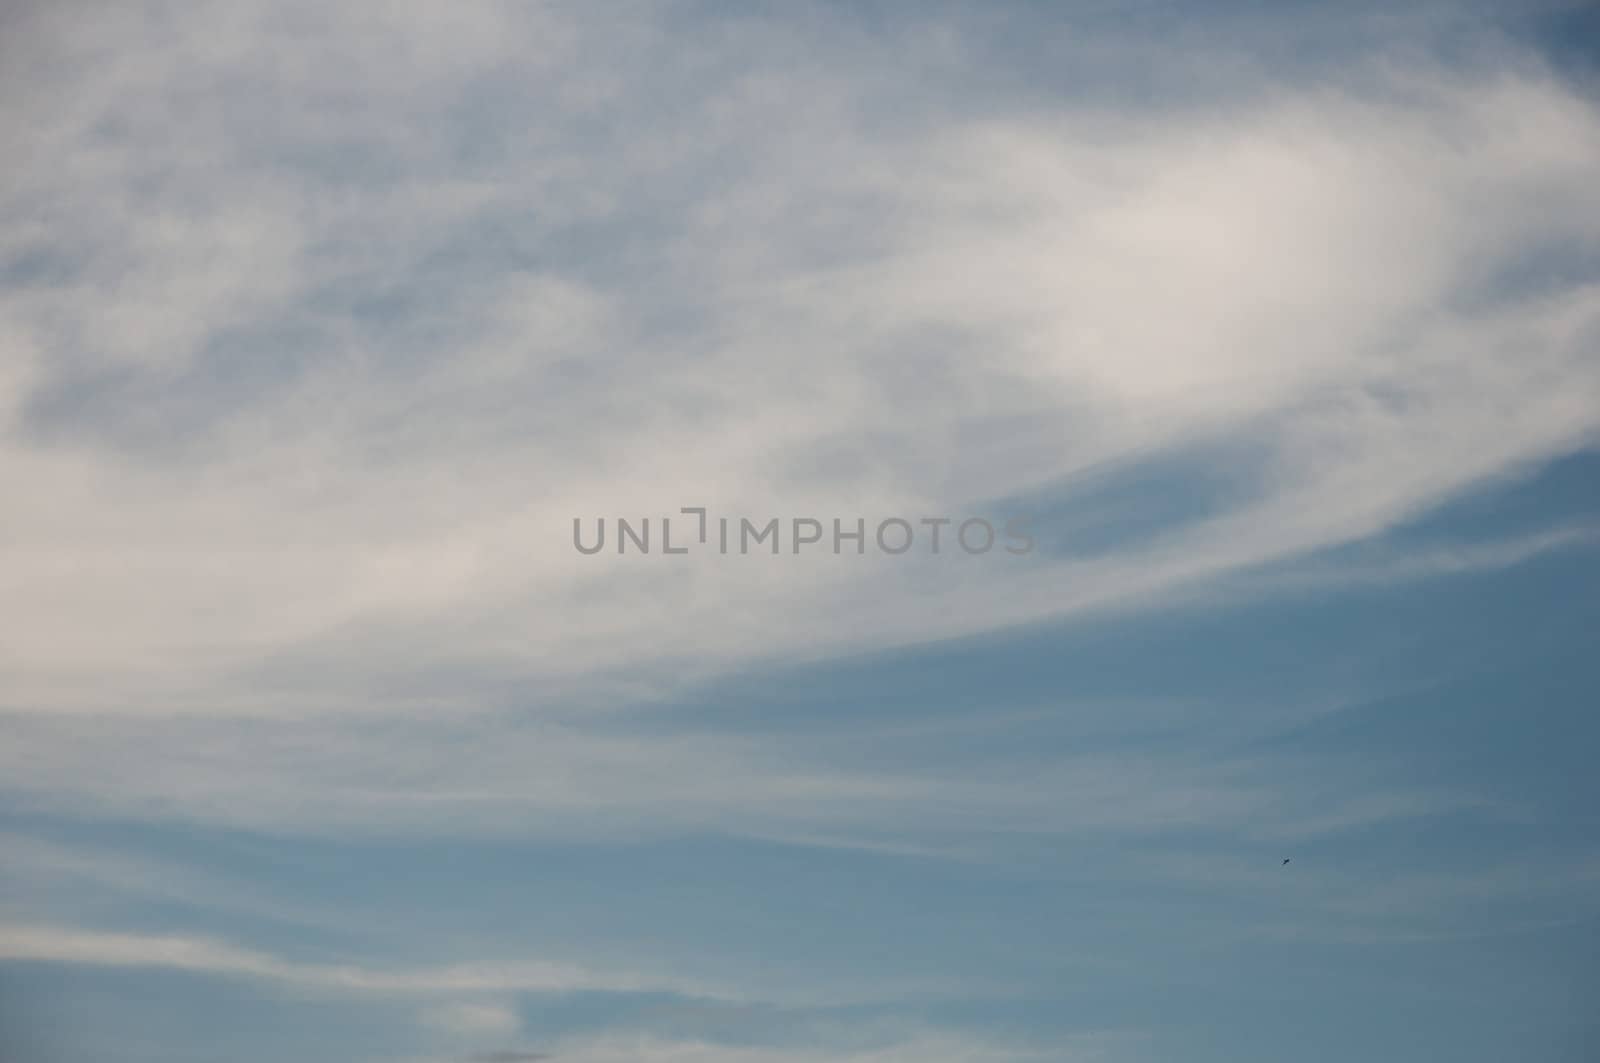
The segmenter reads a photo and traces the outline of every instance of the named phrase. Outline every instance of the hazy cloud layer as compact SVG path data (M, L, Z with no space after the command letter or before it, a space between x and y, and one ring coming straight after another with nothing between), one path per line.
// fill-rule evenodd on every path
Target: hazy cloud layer
M1593 438L1597 291L1577 266L1593 260L1600 130L1594 105L1522 58L1489 56L1465 71L1362 60L1313 86L1258 74L1254 92L1178 113L1099 104L1007 113L920 108L891 75L929 68L960 77L980 60L949 39L896 42L819 27L828 58L805 58L761 20L735 21L684 51L649 17L613 23L543 7L437 20L410 6L323 11L232 6L225 17L133 7L92 26L40 9L12 79L39 79L7 116L25 149L5 177L5 440L0 475L22 506L6 522L4 686L15 709L320 711L419 688L470 702L499 682L587 685L609 672L680 678L758 658L903 643L1141 599L1194 580L1370 534L1466 486ZM745 516L964 515L1115 461L1225 435L1260 457L1228 508L1093 560L877 558L579 558L569 543L573 517L658 516L697 503ZM582 62L599 40L640 64Z
M1125 875L1277 905L1243 927L1257 939L1390 940L1511 925L1509 898L1573 899L1594 881L1582 852L1538 880L1509 865L1462 874L1330 872L1289 901L1259 879L1257 849L1450 815L1515 821L1519 809L1467 786L1362 763L1359 789L1339 751L1256 747L1263 719L1310 721L1374 690L1315 690L1272 706L1139 705L1146 735L1180 712L1204 711L1239 742L1066 743L997 692L1012 743L881 723L782 734L739 715L682 720L723 681L875 651L1231 595L1299 593L1493 569L1595 544L1592 521L1352 560L1328 559L1468 492L1593 445L1600 419L1600 104L1533 53L1485 33L1447 49L1428 36L1440 14L1309 16L1293 32L1270 17L1155 43L1076 6L1038 74L1011 69L1018 43L974 9L905 15L892 33L823 8L708 18L696 7L406 3L126 5L94 13L34 3L0 17L0 491L0 795L20 818L314 838L626 843L707 836L1015 869L1066 837L1109 847L1101 886ZM602 1034L518 1050L517 993L782 994L695 975L641 943L639 964L290 959L284 950L198 931L87 929L129 898L327 928L360 914L307 910L171 861L49 840L11 826L0 960L105 969L155 969L356 996L417 997L418 1027L483 1050L473 1058L808 1063L1102 1058L1095 1040L1034 1048L923 1030L814 1048ZM1042 549L1023 557L795 555L580 556L572 520L679 517L684 505L735 518L1036 517ZM1100 719L1125 708L1064 695L1051 708Z

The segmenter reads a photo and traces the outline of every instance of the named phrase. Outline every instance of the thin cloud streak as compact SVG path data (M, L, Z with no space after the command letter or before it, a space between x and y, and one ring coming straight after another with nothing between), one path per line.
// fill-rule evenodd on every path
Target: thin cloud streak
M641 975L593 971L581 967L554 963L468 964L411 970L381 970L360 966L295 962L264 952L209 939L183 936L101 932L59 927L0 924L0 959L120 968L163 969L208 975L262 980L301 989L361 994L424 995L519 991L530 992L612 991L619 992L667 992L717 999L741 1000L741 996L678 979L656 979Z

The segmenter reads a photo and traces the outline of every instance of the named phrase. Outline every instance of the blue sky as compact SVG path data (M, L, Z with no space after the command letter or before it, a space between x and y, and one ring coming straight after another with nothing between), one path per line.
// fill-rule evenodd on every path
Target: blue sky
M1600 1036L1600 786L1594 778L1600 598L1600 126L1592 11L1564 3L1210 4L437 5L12 6L0 24L0 487L0 1055L7 1061L491 1063L1157 1063L1593 1059ZM572 522L672 517L695 505L734 519L1027 519L1036 550L941 553L578 554Z

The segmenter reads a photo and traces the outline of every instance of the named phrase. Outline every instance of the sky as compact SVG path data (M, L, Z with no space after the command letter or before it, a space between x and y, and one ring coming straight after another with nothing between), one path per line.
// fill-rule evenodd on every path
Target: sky
M1592 761L1600 742L1600 19L1580 3L902 3L136 3L5 5L0 21L0 893L0 1058L7 1063L1083 1063L1584 1062L1600 1054L1600 791ZM777 547L716 549L718 523L778 519ZM619 547L619 519L653 528L649 551ZM905 521L912 548L884 548L881 522ZM998 530L992 550L967 550L963 526Z

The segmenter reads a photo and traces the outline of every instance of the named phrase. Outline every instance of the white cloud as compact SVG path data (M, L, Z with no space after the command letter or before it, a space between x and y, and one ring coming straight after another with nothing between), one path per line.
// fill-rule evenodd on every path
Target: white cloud
M773 45L759 25L632 76L575 68L576 41L601 29L551 12L440 24L407 6L355 31L336 16L235 11L216 25L123 16L115 62L75 23L41 35L40 53L80 57L43 76L52 100L4 187L7 236L24 263L1 308L10 428L0 454L0 481L30 504L8 517L1 666L13 706L60 710L323 710L444 672L572 684L621 666L689 677L767 657L890 645L1094 609L1375 532L1478 481L1594 438L1596 287L1557 279L1529 294L1501 282L1532 258L1596 244L1600 122L1590 101L1513 61L1460 73L1363 68L1318 90L1261 81L1258 94L1180 115L1103 107L933 123L914 111L887 141L860 127L888 98L854 44L825 67L732 65ZM665 514L697 502L748 515L956 514L1129 455L1177 450L1201 436L1236 435L1265 457L1266 476L1228 513L1090 563L945 564L577 558L568 541L573 516ZM665 123L648 98L719 78L738 88ZM214 101L266 110L247 132ZM575 127L598 113L618 132L600 139ZM299 55L315 23L316 27L323 63Z
M93 24L37 6L5 75L4 140L19 147L0 179L0 241L9 251L0 323L0 488L13 500L0 531L0 682L9 714L0 765L12 798L51 811L204 820L289 831L460 830L575 832L700 828L856 843L1006 822L1048 831L1206 824L1279 835L1453 805L1462 795L1400 792L1310 815L1311 798L1236 766L1094 758L957 782L721 734L642 738L584 718L721 672L1154 602L1260 565L1372 535L1484 480L1592 442L1600 419L1600 287L1556 268L1600 241L1600 117L1592 100L1508 51L1455 71L1363 60L1308 86L1249 65L1236 86L1177 111L1064 98L1055 106L920 107L895 80L921 63L960 85L981 63L961 42L914 33L890 45L815 26L830 46L803 61L760 19L684 45L658 22L495 5L444 18L433 5L172 7L125 7ZM1090 471L1223 437L1262 460L1228 509L1087 559L578 558L569 545L573 516L660 515L697 503L748 516L958 515L1040 487L1070 489Z
M833 1048L825 1052L806 1049L721 1044L704 1041L673 1040L659 1037L618 1035L586 1039L562 1045L551 1057L581 1063L659 1063L822 1063L829 1060L844 1063L1020 1063L1035 1060L1072 1061L1106 1059L1105 1046L1084 1038L1080 1044L1051 1045L1048 1050L1027 1048L955 1034L928 1031L883 1045L861 1048Z
M0 250L0 797L19 814L193 824L287 835L611 841L698 833L1002 864L1060 873L1061 837L1129 846L1090 874L1121 885L1177 832L1253 851L1383 823L1497 808L1471 793L1364 772L1359 792L1328 784L1340 766L1312 756L1225 757L1213 746L965 755L958 769L897 755L906 733L757 734L732 714L693 730L627 715L725 674L1223 593L1403 579L1498 566L1595 541L1584 524L1332 567L1295 560L1376 535L1461 493L1595 442L1600 419L1600 106L1525 54L1493 45L1456 68L1378 53L1287 74L1214 38L1167 47L1075 33L1054 62L1192 72L1195 98L1158 106L1111 93L1005 98L982 45L929 25L879 40L833 17L739 18L691 35L658 10L405 3L126 4L94 17L40 3L0 17ZM85 909L112 921L150 902L360 933L361 912L309 911L196 867L7 834L0 960L191 972L313 994L401 998L435 1034L499 1045L520 1034L516 994L594 990L804 1003L919 998L950 987L780 983L712 955L631 961L488 959L415 926L416 965L301 957L209 936L83 929ZM690 504L750 517L1004 514L1010 499L1065 496L1221 440L1244 456L1219 507L1082 556L853 558L577 557L569 540L573 517L662 516ZM1360 941L1503 928L1528 897L1578 911L1595 869L1580 861L1552 875L1328 872L1297 886L1263 882L1251 857L1151 864L1180 887L1271 897L1271 914L1220 921L1214 932ZM767 1048L614 1033L537 1047L578 1063L948 1063L1121 1058L1117 1038L1025 1047L932 1030ZM1273 722L1324 712L1349 691L1320 691ZM1266 710L1233 709L1230 734L1250 733ZM615 958L652 946L593 942Z
M560 1060L572 1063L914 1063L1028 1063L1047 1060L1071 1063L1138 1058L1125 1051L1135 1041L1130 1035L1090 1035L1062 1039L1041 1048L940 1030L908 1030L893 1038L877 1037L864 1046L846 1043L822 1049L730 1043L648 1035L615 1034L563 1040L547 1051L485 1053L475 1059L485 1063L518 1063L523 1060ZM446 1063L441 1057L409 1063Z
M1330 799L1324 783L1339 763L1303 756L1291 772L1282 761L1223 758L1188 747L1112 753L1098 750L964 760L953 775L949 763L908 764L893 733L841 760L838 735L735 736L714 732L667 732L648 737L507 713L385 715L379 738L371 714L316 720L65 717L12 717L0 759L0 775L15 807L58 815L93 816L113 806L118 819L196 823L311 836L445 837L618 840L688 831L882 849L958 853L984 832L1051 835L1148 834L1180 827L1250 836L1306 838L1385 820L1432 816L1483 804L1468 793L1400 782ZM135 751L159 761L160 771L137 762Z
M521 1029L521 1019L514 1007L501 1003L454 1003L428 1009L424 1013L424 1021L429 1025L448 1033L471 1037L492 1037L503 1038L515 1035Z
M260 980L300 989L381 994L444 994L525 992L606 991L661 991L730 999L738 997L686 979L663 979L633 973L597 971L573 965L546 962L472 963L417 969L382 969L357 965L297 962L266 952L211 939L190 936L104 932L57 926L0 924L0 959L122 968L174 970L207 975Z

